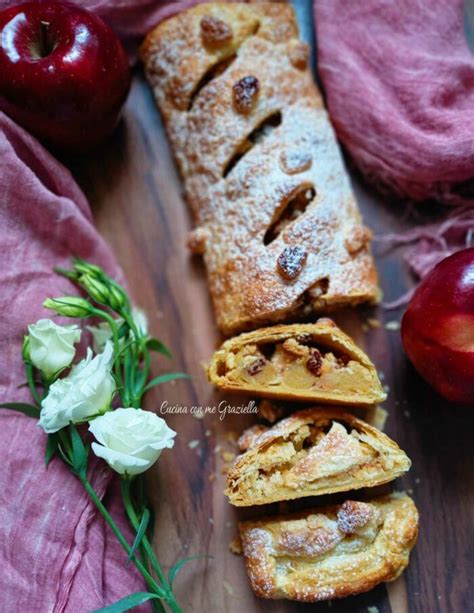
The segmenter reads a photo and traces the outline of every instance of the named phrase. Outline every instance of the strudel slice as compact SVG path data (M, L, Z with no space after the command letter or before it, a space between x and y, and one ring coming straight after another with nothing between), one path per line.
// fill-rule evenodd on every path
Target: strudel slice
M212 358L208 370L208 376L211 383L224 390L244 392L265 397L333 404L334 403L355 406L368 406L385 400L386 396L378 377L376 369L365 353L358 348L352 340L329 319L321 318L316 323L304 324L279 325L248 332L227 340Z
M410 552L416 541L418 529L418 512L412 500L405 494L393 494L387 497L362 502L348 500L341 505L311 509L298 514L244 522L239 525L242 546L251 583L256 595L266 598L285 598L299 601L312 602L348 596L368 591L380 583L395 580L408 565Z
M280 3L203 3L164 21L148 34L140 50L149 82L164 119L196 225L189 239L190 249L203 255L207 269L209 284L219 326L225 335L313 312L326 312L340 306L377 301L379 293L376 272L370 251L371 233L363 224L328 116L308 65L309 46L300 41L293 7Z
M333 410L314 408L294 413L252 440L247 451L237 457L228 473L226 494L231 504L238 506L248 506L352 490L379 485L391 481L409 470L411 463L408 457L387 435L352 415Z

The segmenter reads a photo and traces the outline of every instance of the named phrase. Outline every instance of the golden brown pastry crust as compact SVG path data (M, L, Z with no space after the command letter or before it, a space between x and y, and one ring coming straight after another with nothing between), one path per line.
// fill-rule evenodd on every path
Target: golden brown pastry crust
M344 167L334 133L308 66L306 45L298 40L298 29L292 7L280 3L232 4L201 4L161 23L147 37L140 50L147 76L164 119L197 226L188 243L195 252L203 254L219 326L226 334L298 316L303 313L328 311L340 306L378 300L377 277L369 247L370 233L363 225Z
M231 504L238 506L249 506L370 487L390 482L410 469L411 462L404 452L386 435L353 415L325 408L313 408L300 411L282 420L259 436L247 438L247 451L237 457L228 473L226 494Z
M223 390L249 393L265 397L354 406L371 406L386 399L386 395L379 380L376 369L366 354L356 346L352 340L329 319L321 318L316 323L304 324L279 325L248 332L227 340L213 356L208 369L208 377L211 383ZM273 347L277 348L270 357L267 349Z
M412 500L404 494L394 494L363 503L350 500L341 505L313 509L289 516L242 522L239 527L246 564L251 583L256 595L266 598L284 598L301 601L312 602L348 596L367 591L382 582L392 581L398 577L408 564L410 552L416 541L418 529L418 512Z

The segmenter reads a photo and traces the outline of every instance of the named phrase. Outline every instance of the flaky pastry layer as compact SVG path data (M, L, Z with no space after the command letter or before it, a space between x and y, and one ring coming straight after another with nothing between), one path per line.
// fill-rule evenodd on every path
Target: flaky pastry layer
M282 420L258 436L250 437L250 445L246 452L237 457L228 473L226 494L231 504L238 506L249 506L370 487L389 482L409 470L411 463L406 454L385 434L350 414L325 408L314 408L300 411Z
M408 565L410 552L416 541L418 529L418 513L413 501L405 493L392 495L363 502L348 500L341 505L311 509L298 514L239 523L243 551L250 580L256 595L266 598L285 598L299 601L312 602L348 596L367 591L382 582L394 581Z
M371 232L364 226L346 172L335 136L309 68L309 47L300 40L293 7L279 3L202 3L163 22L150 32L140 50L147 77L164 120L197 227L189 238L190 249L203 255L219 327L226 334L314 312L325 312L341 306L376 301L379 295L376 272L370 250Z
M265 397L354 406L369 406L385 400L386 396L373 364L365 353L341 330L330 319L321 318L316 323L281 325L256 330L227 340L212 358L208 368L208 380L221 390L243 392Z

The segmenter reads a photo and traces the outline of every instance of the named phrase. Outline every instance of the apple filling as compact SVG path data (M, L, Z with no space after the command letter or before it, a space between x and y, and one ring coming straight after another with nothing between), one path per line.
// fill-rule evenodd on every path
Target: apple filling
M379 485L388 482L409 469L410 461L394 442L374 428L348 414L339 416L339 411L326 411L321 408L314 408L295 413L259 435L250 437L248 449L236 459L228 474L226 494L234 505L243 506L273 502Z
M301 339L289 338L276 343L258 344L248 344L227 355L223 374L229 382L259 388L285 387L291 390L326 390L331 392L337 390L343 394L370 392L373 387L373 379L365 366L354 360L347 354L335 352L316 345L310 337Z
M350 480L363 465L368 471L370 464L374 464L373 468L378 469L379 452L364 440L364 435L353 429L349 432L343 424L334 421L330 426L323 428L318 426L306 425L297 430L287 439L280 439L259 452L259 461L258 470L252 470L243 477L243 482L236 484L234 491L243 486L249 489L257 498L271 496L274 491L281 488L293 490L310 487L313 482L322 485L329 482L335 477L344 474Z

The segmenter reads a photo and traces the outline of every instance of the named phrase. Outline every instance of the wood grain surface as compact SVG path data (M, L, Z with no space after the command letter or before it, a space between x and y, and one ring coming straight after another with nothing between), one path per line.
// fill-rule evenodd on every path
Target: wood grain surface
M261 515L263 509L255 508L236 512L223 495L224 484L222 452L235 450L228 438L256 420L256 416L234 415L221 420L217 414L198 419L189 414L167 415L168 422L178 433L174 450L164 452L150 476L149 491L156 512L155 545L164 568L189 555L206 554L213 557L194 561L183 569L176 580L176 593L186 611L217 613L315 611L362 612L376 606L378 612L467 613L474 610L473 587L473 538L474 490L472 413L446 405L419 379L403 353L398 330L386 330L385 322L399 322L402 312L363 308L336 315L337 322L365 348L382 374L390 395L384 406L390 412L385 430L414 460L410 474L394 483L393 488L406 490L414 497L421 514L420 536L407 570L396 583L380 586L366 594L336 602L302 605L286 601L264 601L253 597L241 557L230 553L228 546L235 534L237 518ZM218 395L207 382L202 366L220 341L215 325L201 260L189 256L184 243L192 223L182 195L182 187L174 165L160 119L141 71L137 68L125 116L114 137L103 149L84 159L67 160L91 203L97 225L115 252L125 272L136 301L149 315L152 332L172 348L174 360L159 359L154 366L155 373L179 370L193 375L191 381L179 381L161 386L148 399L147 406L158 411L163 401L185 407L247 404L250 399ZM411 227L402 206L380 196L351 171L354 189L368 225L378 234ZM396 298L410 288L411 280L400 253L376 253L382 288L387 299ZM312 42L310 2L296 2L303 37ZM381 328L367 327L367 318L380 319ZM306 499L304 506L316 505L320 500ZM279 510L274 504L267 512Z

